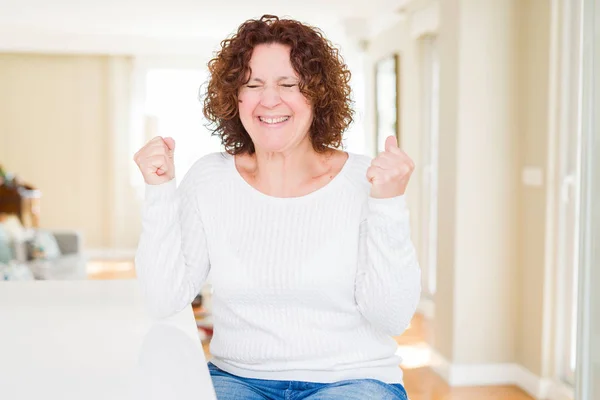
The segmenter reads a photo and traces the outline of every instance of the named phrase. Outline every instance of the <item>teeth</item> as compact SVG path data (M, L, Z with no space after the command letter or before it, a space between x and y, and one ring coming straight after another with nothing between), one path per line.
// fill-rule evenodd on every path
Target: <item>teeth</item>
M267 118L259 117L259 119L263 122L270 124L280 123L285 121L289 119L289 117L268 118Z

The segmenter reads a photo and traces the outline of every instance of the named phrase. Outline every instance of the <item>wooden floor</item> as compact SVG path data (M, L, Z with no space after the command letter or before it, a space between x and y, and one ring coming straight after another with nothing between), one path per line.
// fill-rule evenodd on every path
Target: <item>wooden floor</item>
M404 383L411 400L534 400L519 388L512 386L472 387L451 388L436 374L429 367L429 353L426 344L432 333L428 321L421 315L415 315L408 330L401 336L395 338L399 346L398 352L403 358ZM90 262L88 266L88 279L132 279L136 277L132 261L124 260L122 261L98 261ZM210 358L208 343L204 343L205 353Z
M463 387L459 388L451 388L435 373L428 367L429 359L429 351L425 341L432 333L428 321L418 313L413 319L409 328L402 336L395 338L399 345L399 352L404 361L401 366L404 372L404 383L411 400L534 400L520 389L514 386Z
M133 262L129 260L115 261L106 261L96 260L88 263L87 270L88 279L93 280L120 280L133 279L136 277Z

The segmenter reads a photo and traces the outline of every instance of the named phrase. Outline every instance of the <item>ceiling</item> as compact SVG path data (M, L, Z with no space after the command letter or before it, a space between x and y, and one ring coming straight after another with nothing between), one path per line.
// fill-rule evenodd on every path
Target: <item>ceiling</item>
M359 36L368 34L382 25L381 21L406 4L408 0L299 0L295 1L273 0L211 0L52 0L0 0L0 50L41 50L55 47L94 51L117 51L121 50L146 51L192 48L200 44L214 46L219 41L236 30L240 23L249 18L257 18L264 14L287 16L321 27L330 37L339 40L348 34Z

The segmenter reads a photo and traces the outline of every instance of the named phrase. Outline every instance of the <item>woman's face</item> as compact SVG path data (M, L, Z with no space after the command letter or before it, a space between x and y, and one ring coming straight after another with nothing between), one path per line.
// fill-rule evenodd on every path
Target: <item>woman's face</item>
M239 111L241 122L250 136L257 151L262 152L281 152L289 150L301 143L310 139L308 134L313 118L312 106L299 89L300 80L290 61L290 47L276 43L259 45L254 48L250 62L251 75L248 83L239 90Z

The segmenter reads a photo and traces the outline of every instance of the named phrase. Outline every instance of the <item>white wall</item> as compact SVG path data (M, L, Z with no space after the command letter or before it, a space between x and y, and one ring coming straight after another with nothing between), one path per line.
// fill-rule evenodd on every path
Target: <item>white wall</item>
M41 225L48 228L69 228L82 229L87 243L94 245L105 244L108 228L107 216L109 200L109 175L105 172L109 165L108 156L109 144L107 91L107 63L105 57L59 57L4 54L0 56L0 130L2 141L0 148L0 159L5 168L16 173L19 177L42 191Z
M518 362L537 375L543 375L543 353L547 351L543 337L544 299L545 271L546 205L546 185L550 177L547 170L548 160L549 99L550 27L550 14L551 2L544 0L528 0L522 2L519 11L519 76L520 98L519 124L520 128L520 165L537 167L541 170L546 182L543 186L524 186L522 190L518 217L520 229L517 233L519 244L519 308L518 339L516 351Z
M516 216L519 186L517 103L516 12L517 0L494 1L462 0L459 5L458 58L458 112L456 146L456 202L454 299L454 361L461 364L511 362L514 358L516 307L515 298L518 288L514 286L517 262L516 251ZM440 168L452 168L442 164ZM476 330L470 323L475 321Z
M131 77L131 60L126 57L20 54L0 54L0 161L7 169L16 173L23 180L40 189L42 193L41 214L41 226L50 229L74 229L83 232L86 247L136 246L139 226L139 205L126 180L127 165L131 162L131 155L125 145L129 128L127 119L129 88Z

